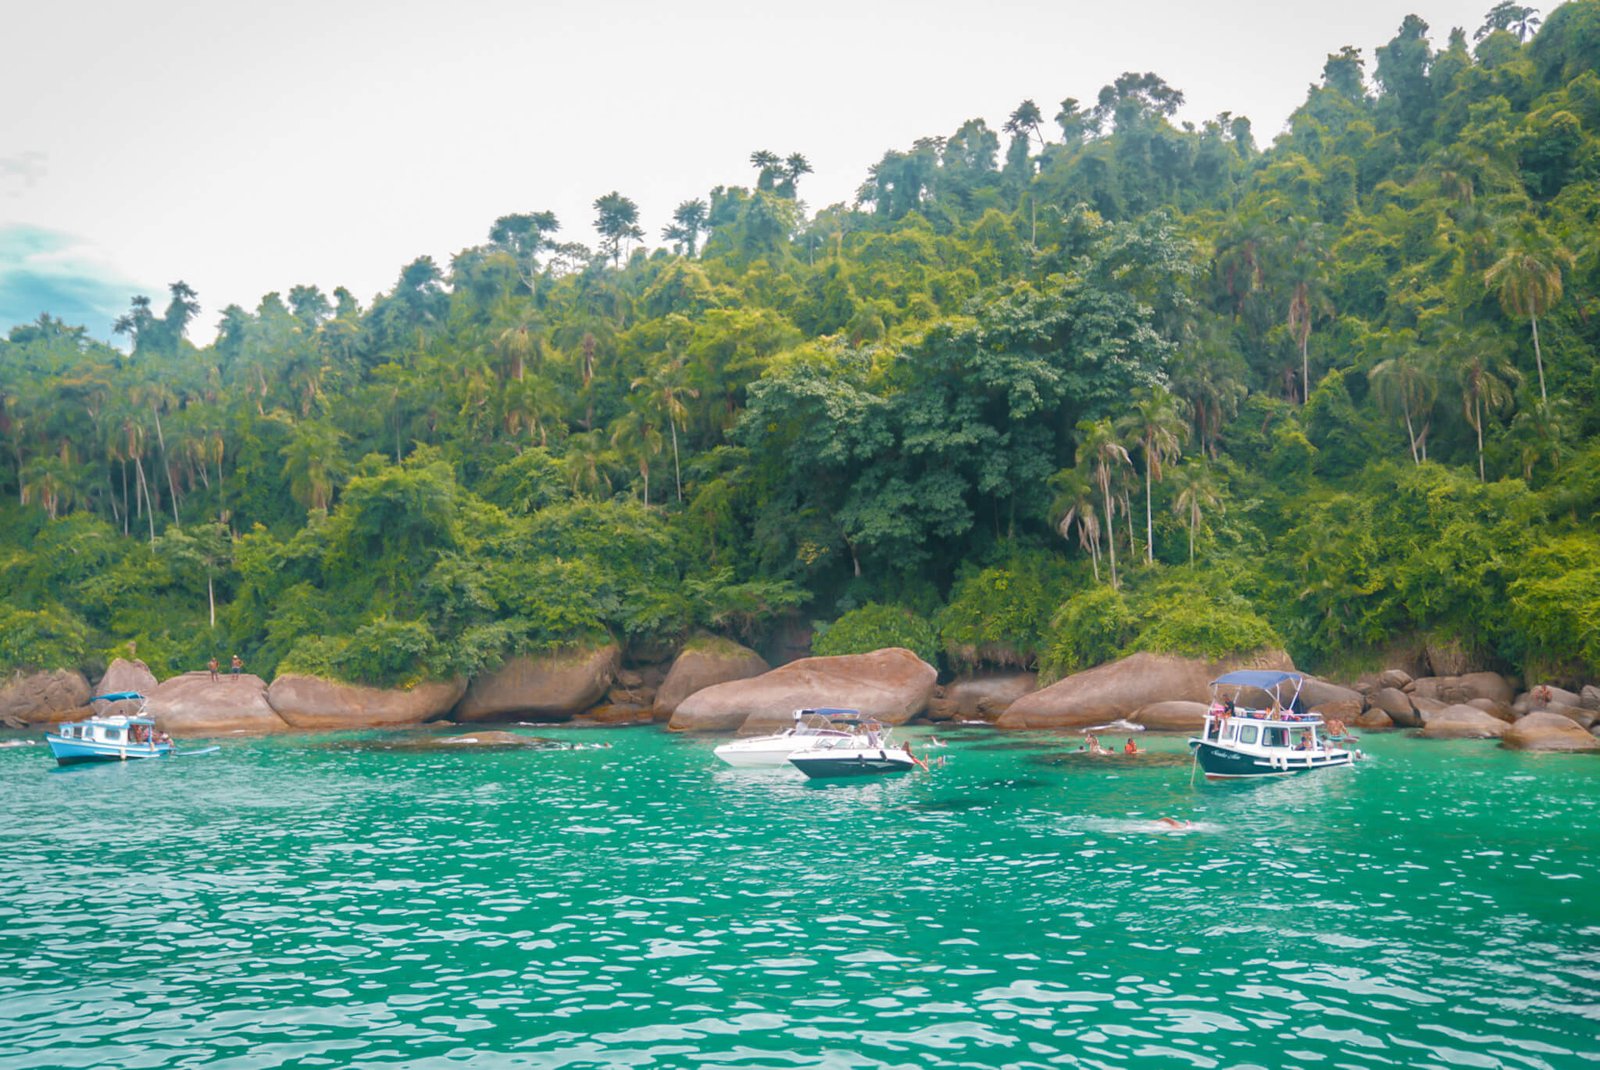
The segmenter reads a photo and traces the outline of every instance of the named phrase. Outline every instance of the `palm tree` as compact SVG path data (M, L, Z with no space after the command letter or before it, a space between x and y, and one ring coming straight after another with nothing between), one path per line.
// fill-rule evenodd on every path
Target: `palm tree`
M1057 517L1057 530L1065 540L1076 527L1080 547L1090 555L1095 581L1099 582L1100 537L1101 529L1091 479L1077 468L1064 468L1051 477L1050 485L1056 492L1051 508L1051 515Z
M1308 345L1314 318L1328 309L1328 303L1324 293L1323 264L1326 256L1321 223L1300 219L1289 220L1287 236L1286 272L1291 288L1290 302L1287 311L1287 324L1299 347L1302 358L1302 405L1307 402L1309 395L1309 370Z
M1122 431L1137 440L1144 461L1146 500L1146 563L1153 563L1152 483L1161 479L1163 464L1181 455L1181 441L1187 437L1188 428L1180 414L1178 400L1164 387L1156 386L1136 403L1134 411L1120 421Z
M1199 461L1191 461L1174 470L1174 480L1177 486L1172 505L1173 514L1186 517L1189 530L1189 563L1194 564L1196 533L1206 510L1219 508L1220 500L1210 467Z
M698 399L699 391L686 385L683 356L678 356L659 365L654 372L634 379L631 384L633 390L646 389L651 405L665 417L671 431L677 499L680 506L683 500L676 424L681 420L686 420L689 412L681 399L682 394Z
M1042 147L1044 140L1040 127L1043 115L1036 103L1031 98L1022 102L1010 115L1002 128L1005 132L1014 136L1023 136L1029 132L1036 136Z
M603 252L609 252L615 266L619 266L621 253L628 240L642 240L644 231L638 226L638 204L616 191L595 199L593 206L598 214L594 223L595 230L601 235L600 245Z
M1120 442L1110 419L1105 418L1097 421L1080 421L1076 428L1080 439L1078 449L1079 463L1090 465L1095 483L1100 487L1103 498L1107 548L1113 588L1120 588L1115 555L1115 540L1112 520L1114 516L1112 485L1118 466L1131 464L1127 450Z
M632 406L612 423L611 445L625 456L631 454L637 463L642 480L642 500L645 505L649 506L650 459L661 452L663 441L658 429L641 407Z
M1507 252L1485 272L1484 280L1487 288L1496 290L1502 307L1508 315L1529 318L1540 387L1541 404L1548 406L1537 319L1559 303L1563 295L1562 268L1572 269L1574 262L1574 255L1535 224L1525 224L1511 238Z
M1504 412L1512 403L1514 385L1519 377L1515 369L1504 357L1497 339L1485 332L1457 329L1447 336L1443 348L1455 361L1457 378L1462 390L1463 414L1476 436L1480 482L1486 482L1483 445L1484 424L1488 416Z
M1427 437L1430 429L1431 413L1437 398L1438 387L1437 370L1428 353L1417 347L1414 331L1403 330L1394 334L1386 347L1393 353L1373 367L1369 374L1369 381L1380 405L1403 415L1414 464L1420 465L1427 457Z
M664 238L679 244L686 250L687 257L693 258L696 254L699 234L704 230L709 210L705 200L694 199L680 203L674 213L674 224L664 229L662 233Z
M566 439L563 461L573 492L585 491L591 495L597 495L602 488L608 495L612 488L609 471L612 455L601 431L595 430L573 434Z
M332 425L319 421L304 421L291 425L292 438L279 452L284 461L283 474L290 482L290 492L294 500L309 510L328 511L336 483L346 472L341 446L346 434Z

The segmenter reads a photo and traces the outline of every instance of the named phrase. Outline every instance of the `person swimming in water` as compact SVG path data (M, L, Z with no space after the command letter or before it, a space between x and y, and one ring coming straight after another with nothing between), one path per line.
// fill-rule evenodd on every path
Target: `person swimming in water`
M1189 829L1193 827L1191 822L1185 820L1181 821L1174 818L1164 816L1158 819L1157 824L1165 828L1180 829Z

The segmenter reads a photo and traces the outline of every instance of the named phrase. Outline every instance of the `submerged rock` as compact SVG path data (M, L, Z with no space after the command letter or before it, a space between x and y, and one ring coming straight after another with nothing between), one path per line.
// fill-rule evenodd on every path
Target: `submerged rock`
M159 728L179 738L230 732L273 732L286 730L288 726L267 701L267 685L260 677L249 674L224 674L213 684L207 671L198 671L180 675L161 682L150 696L147 711L155 717Z
M837 706L857 709L888 724L902 724L927 708L938 672L911 651L903 648L887 648L866 654L803 658L753 678L714 685L689 696L676 708L668 727L676 731L743 731L753 733L776 730L790 725L794 710L807 707Z
M1600 741L1576 722L1559 714L1546 712L1534 712L1523 717L1506 729L1502 737L1502 745L1510 749L1540 751L1571 752L1600 750Z
M425 683L409 689L380 689L296 674L284 674L274 679L267 692L267 701L285 722L295 728L308 730L401 727L419 724L443 716L457 703L466 688L465 680Z
M674 660L666 678L654 695L654 709L659 717L670 718L685 699L711 686L756 677L771 670L769 664L756 652L729 640L718 638L700 637L690 641Z
M532 715L542 720L565 720L597 703L607 692L619 666L619 649L614 643L598 647L580 648L538 656L509 658L500 668L474 679L455 709L456 719L469 722L504 719Z
M1219 661L1146 653L1139 653L1068 677L1016 701L996 722L1000 728L1028 729L1084 727L1128 716L1145 705L1172 700L1206 703L1210 699L1210 681L1228 671L1245 668L1293 670L1293 662L1282 650L1266 649L1252 655Z
M1141 707L1132 714L1131 721L1153 731L1198 732L1203 726L1209 703L1180 700L1173 700L1149 704Z
M89 716L88 701L91 694L88 682L82 673L75 670L60 669L26 674L16 673L0 687L0 723L17 727L52 724Z

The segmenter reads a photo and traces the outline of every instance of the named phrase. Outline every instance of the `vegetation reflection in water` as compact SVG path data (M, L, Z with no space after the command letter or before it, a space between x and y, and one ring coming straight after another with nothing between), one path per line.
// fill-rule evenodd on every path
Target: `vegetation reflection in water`
M603 734L614 749L473 752L307 746L302 738L234 742L214 759L49 774L37 748L0 749L0 803L9 815L0 856L0 1066L761 1065L1582 1066L1600 1059L1591 1010L1600 994L1592 966L1600 909L1583 891L1600 881L1600 766L1586 758L1532 758L1477 744L1428 744L1394 737L1369 740L1375 761L1314 777L1248 785L1190 784L1178 739L1145 740L1154 760L1054 761L1065 740L1033 735L1024 749L987 749L988 736L955 732L942 771L825 787L794 775L719 768L706 741L625 728ZM594 742L599 733L541 729L555 738ZM1159 827L1160 815L1193 821L1188 830Z

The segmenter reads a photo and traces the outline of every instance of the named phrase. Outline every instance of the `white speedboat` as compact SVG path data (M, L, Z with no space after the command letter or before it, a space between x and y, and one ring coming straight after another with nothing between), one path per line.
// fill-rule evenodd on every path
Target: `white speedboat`
M1208 780L1284 776L1328 767L1349 765L1363 756L1360 751L1336 744L1330 736L1344 736L1344 725L1334 721L1331 729L1319 714L1299 712L1299 693L1304 679L1299 673L1245 670L1227 674L1212 682L1214 699L1199 737L1188 742ZM1268 708L1249 708L1238 701L1245 690L1255 690L1271 697ZM1285 702L1284 687L1293 684L1293 694ZM1233 688L1231 697L1222 689Z
M823 707L795 710L793 725L784 731L764 736L737 740L715 747L714 754L729 765L747 768L761 767L774 768L787 764L790 754L829 739L850 738L849 729L833 723L836 717L853 723L860 715L854 710Z
M849 721L855 731L817 740L812 745L788 755L788 762L810 778L855 777L906 771L925 764L913 755L909 745L896 743L891 739L892 731L874 719L863 719L856 713Z

